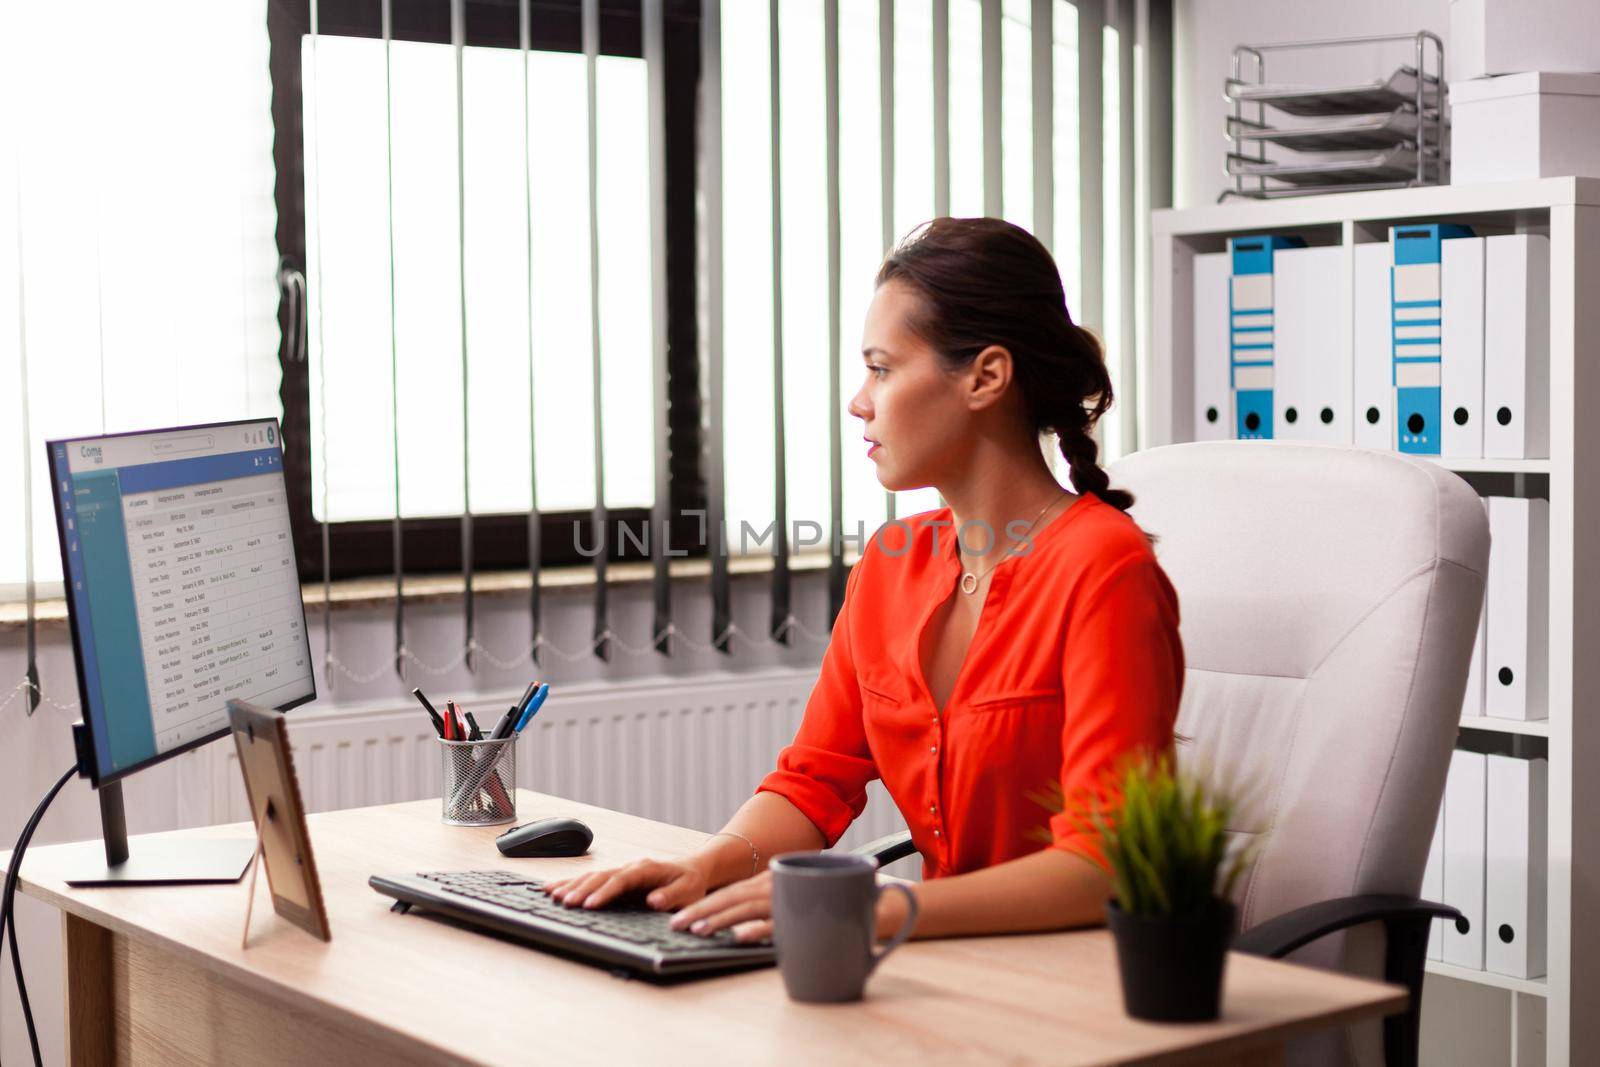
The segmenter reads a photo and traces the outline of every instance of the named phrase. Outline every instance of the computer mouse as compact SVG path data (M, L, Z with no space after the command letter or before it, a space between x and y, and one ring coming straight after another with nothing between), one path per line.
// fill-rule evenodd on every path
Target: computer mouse
M538 857L566 857L584 855L593 839L593 832L582 822L574 818L552 817L531 822L507 831L497 837L496 844L503 855L515 858Z

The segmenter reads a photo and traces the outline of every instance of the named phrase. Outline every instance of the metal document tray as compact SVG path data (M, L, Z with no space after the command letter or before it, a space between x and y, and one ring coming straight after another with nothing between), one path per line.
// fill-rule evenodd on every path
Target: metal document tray
M1337 157L1295 162L1264 161L1231 154L1228 158L1228 174L1239 177L1268 178L1296 185L1351 184L1390 181L1403 181L1416 176L1417 160L1415 148L1396 146L1382 151L1341 154ZM1438 157L1430 149L1425 173L1431 179L1437 178Z
M1290 128L1272 127L1240 117L1228 117L1229 136L1238 142L1265 142L1301 151L1332 152L1368 149L1385 149L1399 144L1414 145L1419 127L1414 108L1404 106L1386 114L1365 115Z
M1264 104L1289 114L1304 116L1365 115L1392 112L1408 102L1415 105L1417 92L1417 72L1412 66L1401 66L1387 79L1352 85L1322 88L1270 83L1256 83L1230 78L1225 86L1228 99L1247 104ZM1424 78L1423 107L1436 109L1439 101L1438 81L1431 74Z

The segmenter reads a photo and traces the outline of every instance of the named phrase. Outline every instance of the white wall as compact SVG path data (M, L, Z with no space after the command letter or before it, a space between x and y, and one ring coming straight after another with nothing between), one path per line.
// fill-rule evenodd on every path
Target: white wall
M1256 44L1429 30L1444 39L1447 80L1449 75L1449 0L1176 0L1174 34L1175 206L1186 207L1212 203L1227 184L1223 169L1226 156L1224 84L1230 73L1232 49L1238 44ZM1409 44L1267 54L1266 79L1311 84L1337 84L1387 75L1411 53Z

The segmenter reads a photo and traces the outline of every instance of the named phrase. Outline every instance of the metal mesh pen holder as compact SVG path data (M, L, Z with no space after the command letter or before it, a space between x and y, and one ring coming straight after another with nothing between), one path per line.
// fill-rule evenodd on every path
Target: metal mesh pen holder
M514 736L503 740L455 741L440 739L442 762L442 822L452 825L477 826L509 823L516 821L515 766L516 740Z

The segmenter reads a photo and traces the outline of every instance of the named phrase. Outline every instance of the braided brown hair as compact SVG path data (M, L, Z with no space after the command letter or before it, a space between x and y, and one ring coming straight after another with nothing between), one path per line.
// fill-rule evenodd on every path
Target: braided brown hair
M1126 512L1135 500L1129 492L1110 488L1108 475L1097 463L1098 447L1090 432L1113 403L1112 386L1099 339L1071 320L1057 268L1047 249L1026 230L1000 219L938 217L914 230L887 257L876 276L877 287L896 280L920 296L924 308L909 326L932 347L947 370L968 366L987 346L1000 345L1011 353L1015 379L1033 430L1056 433L1076 492L1092 492L1104 502Z

